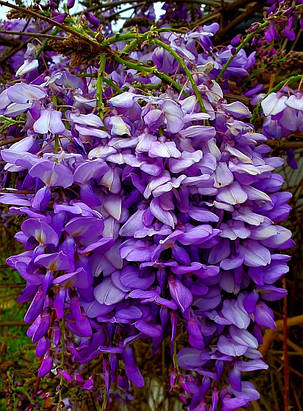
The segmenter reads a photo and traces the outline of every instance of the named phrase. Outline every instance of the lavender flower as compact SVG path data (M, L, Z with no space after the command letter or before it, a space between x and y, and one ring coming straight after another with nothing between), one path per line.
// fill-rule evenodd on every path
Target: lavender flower
M268 302L284 297L286 292L273 284L287 271L288 257L278 252L292 246L291 233L278 224L289 214L289 194L279 192L284 180L273 171L282 164L281 159L268 157L267 136L258 133L249 122L251 111L241 102L228 103L220 86L214 79L233 52L231 45L213 53L211 38L218 29L217 23L186 33L162 33L161 38L186 64L182 69L168 50L153 46L149 50L149 57L163 73L174 74L181 87L180 94L172 88L150 92L139 91L133 85L140 80L152 85L157 84L156 69L145 68L145 77L138 71L106 63L106 77L129 89L115 95L109 82L102 84L97 103L95 84L89 77L82 80L64 70L54 72L29 84L19 82L6 88L0 95L0 113L24 122L23 141L1 151L6 173L17 172L17 186L22 192L1 194L0 202L11 205L11 213L27 216L15 238L24 246L25 252L8 258L8 264L19 272L27 284L19 298L21 302L32 301L24 318L30 325L28 335L37 345L36 354L43 359L37 376L42 377L55 368L68 382L73 378L60 362L60 337L66 342L65 348L78 366L106 353L103 363L104 386L110 395L113 382L128 394L130 382L139 387L144 387L144 379L137 364L132 344L138 340L148 341L156 353L166 337L170 337L172 356L171 383L179 387L180 397L189 409L205 409L211 388L210 411L220 407L226 410L236 409L258 399L259 394L249 382L242 380L242 372L266 369L259 350L261 327L275 328L274 318ZM273 133L273 124L290 131L288 115L301 127L302 97L299 92L288 97L282 93L271 93L261 104L269 122L262 127L265 135ZM254 53L248 56L241 49L225 73L226 78L240 80L254 64ZM94 380L78 378L82 389L94 390ZM85 13L88 22L93 29L101 24L95 15ZM186 67L192 70L196 91L184 77ZM181 345L177 337L182 324L187 342ZM136 51L132 56L146 63L145 51ZM24 61L18 74L25 74L29 63ZM219 381L226 370L227 384ZM94 73L98 68L92 63L89 67ZM98 105L102 119L95 113ZM187 19L187 9L181 11ZM21 130L16 126L12 134ZM124 363L124 372L118 365Z

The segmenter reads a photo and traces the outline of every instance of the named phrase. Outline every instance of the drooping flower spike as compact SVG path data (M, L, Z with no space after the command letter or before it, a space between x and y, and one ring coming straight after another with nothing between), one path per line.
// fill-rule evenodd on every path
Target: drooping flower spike
M134 348L140 341L149 342L155 355L163 342L169 341L171 356L170 368L171 384L189 409L231 410L246 406L260 396L251 383L242 379L242 373L267 368L257 347L262 341L261 327L275 328L273 313L267 302L285 297L286 291L274 285L288 270L288 256L279 252L293 246L290 231L278 224L290 213L289 193L280 193L283 178L273 171L284 163L280 158L270 157L265 135L258 133L249 122L252 113L242 102L226 102L222 88L214 79L233 54L233 46L214 51L211 39L218 29L217 23L184 33L162 32L160 38L172 51L151 45L147 49L131 52L132 61L138 60L138 69L107 61L100 99L100 79L93 79L99 68L94 64L87 65L88 77L78 77L79 67L70 73L64 67L66 57L45 52L50 69L27 84L19 81L7 86L0 95L0 115L23 124L9 131L24 139L1 151L5 174L17 172L17 191L2 194L0 201L11 206L10 212L26 217L15 239L24 245L24 252L8 258L8 265L17 270L27 284L19 298L21 302L31 302L25 317L30 326L27 334L37 345L36 353L41 359L38 378L55 371L68 381L76 381L86 390L96 389L93 375L84 381L62 363L62 344L77 367L102 355L104 387L110 398L114 384L120 388L120 396L130 396L131 384L142 387L145 383ZM300 112L301 96L297 93L286 99L272 93L265 106L266 116L278 116L287 108ZM249 56L242 49L225 72L225 78L240 81L254 64L254 53ZM25 57L16 76L27 76L38 68L36 63L29 63ZM159 72L173 75L182 90L173 83L159 89ZM174 53L186 62L187 69L192 71L195 87L186 79ZM139 68L151 59L156 66L143 74ZM85 14L91 27L98 27L99 21L91 14ZM117 54L123 45L113 44L112 49Z

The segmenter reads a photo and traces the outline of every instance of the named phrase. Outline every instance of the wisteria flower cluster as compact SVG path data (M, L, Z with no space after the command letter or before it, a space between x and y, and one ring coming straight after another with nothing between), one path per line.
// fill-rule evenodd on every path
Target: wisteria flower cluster
M269 26L265 31L265 37L266 41L270 43L275 40L279 40L282 38L281 35L285 36L289 41L294 41L296 37L295 31L298 18L299 17L295 10L295 5L299 5L302 4L302 0L297 0L293 2L287 1L282 1L270 0L266 3L271 6L267 10L267 14L271 17L278 17L277 21L272 21ZM301 17L299 21L301 27L303 23ZM281 17L283 13L284 18Z
M262 100L261 105L266 118L263 125L263 133L270 138L280 138L288 136L297 131L302 132L303 99L301 91L296 91L287 87L272 93ZM293 154L293 149L288 149L288 162L291 167L295 169L298 167L296 160Z
M281 90L275 94L275 91L262 100L261 104L264 114L267 118L263 127L263 131L271 138L276 137L276 138L285 136L296 130L302 131L302 121L301 123L303 107L303 94L299 91L295 91L288 88L285 91ZM274 127L274 132L272 127Z
M260 69L265 69L271 72L281 65L288 69L288 63L291 58L297 39L296 33L303 27L303 21L301 13L302 0L297 0L292 2L287 0L280 1L272 0L268 0L267 3L269 6L266 10L266 16L263 23L253 23L247 30L248 34L253 34L252 43L255 46L258 63ZM232 44L238 45L244 37L240 34L232 40ZM293 44L289 51L283 44ZM261 87L262 85L255 81L256 87ZM293 68L296 70L296 66Z
M83 389L94 389L94 375L85 381L77 370L71 371L65 367L64 355L70 355L73 362L80 365L103 356L104 397L111 401L114 395L126 400L131 398L131 383L142 388L145 382L137 363L133 347L138 341L149 342L155 355L166 341L170 348L170 386L190 410L234 410L260 398L259 394L243 373L267 368L257 347L262 343L262 327L275 328L273 313L267 303L285 297L287 291L274 285L287 270L289 257L282 252L293 246L290 231L279 224L288 216L290 194L280 191L284 179L274 171L284 161L271 155L265 140L278 135L268 135L273 123L285 128L294 117L300 130L302 97L295 93L289 97L271 94L261 104L268 119L261 135L249 121L252 112L242 102L226 102L221 86L214 80L234 52L233 46L214 52L211 38L218 28L217 23L184 33L167 29L152 38L148 47L130 51L128 60L120 51L127 47L123 35L107 49L110 59L98 67L95 63L67 70L68 57L47 50L37 56L37 46L31 43L19 62L13 83L3 87L0 97L0 116L7 128L6 140L19 139L0 152L4 163L1 203L10 205L10 212L25 217L15 238L24 246L24 252L8 258L7 264L17 270L27 284L19 298L19 302L31 302L24 319L31 324L26 334L37 344L36 354L41 360L38 378L54 372L69 382L77 381ZM225 72L225 78L239 81L254 64L254 52L249 57L242 49ZM15 175L16 185L9 188L10 175ZM112 56L119 56L113 64Z

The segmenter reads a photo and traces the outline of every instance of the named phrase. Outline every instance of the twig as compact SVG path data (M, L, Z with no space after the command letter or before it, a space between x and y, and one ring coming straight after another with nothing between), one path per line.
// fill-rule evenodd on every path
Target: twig
M259 24L255 30L247 35L242 42L236 49L235 52L228 60L223 66L219 74L216 79L218 83L222 78L225 72L228 68L241 49L255 36L255 34L267 26L269 23L267 20L265 23Z
M103 81L108 85L113 88L116 92L121 93L122 93L122 92L121 88L116 85L116 83L109 78L108 77L104 77Z
M105 83L114 89L116 92L121 93L122 93L122 89L119 87L118 87L116 83L108 77L104 77L103 79L104 83ZM79 73L81 74L76 74L77 77L83 77L96 78L98 77L98 73Z
M7 327L22 326L28 326L28 324L23 321L3 321L1 322L0 323L0 327L9 326Z
M218 9L220 10L217 10L212 13L210 13L205 16L204 16L200 19L195 21L194 27L197 27L202 25L209 21L214 20L220 17L220 12L218 12L222 9Z
M303 356L303 350L301 351L290 351L288 352L288 356ZM271 353L274 354L278 354L283 355L283 350L271 350Z
M0 43L1 45L10 46L19 46L21 42L19 42L21 41L13 38L9 38L4 36L0 36Z
M297 388L296 388L292 390L296 403L298 407L298 411L303 411L303 410L300 404L300 400L296 391Z
M301 356L303 352L303 348L298 345L292 341L288 338L287 339L287 345L295 351L297 352L295 353L301 353ZM278 339L283 342L283 335L279 335L278 337L279 337ZM291 354L291 352L287 353L290 354ZM283 350L282 353L283 355Z
M273 148L284 149L282 150L289 149L294 149L303 148L303 140L302 142L300 141L292 142L280 140L269 140L265 142L265 144Z
M275 329L271 329L266 331L263 339L263 344L260 346L259 351L263 354L261 355L266 356L270 346L276 337L277 334L283 330L283 320L280 320L276 321L276 327ZM296 316L288 318L287 319L287 327L290 327L298 325L303 325L303 314L301 315Z
M18 137L7 140L0 141L0 147L10 144L20 141L25 138L23 137L23 135L22 137Z
M261 24L256 25L256 29L247 35L242 42L236 49L235 53L230 57L226 63L222 68L219 74L216 79L217 82L222 79L223 75L230 65L233 60L237 55L242 48L251 40L252 40L256 33L257 33L269 25L272 20L267 20ZM297 11L298 10L303 7L303 4L300 4L295 7Z
M21 36L38 37L46 38L58 40L65 40L65 38L44 33L26 32L10 31L0 30L1 35L2 34L21 35Z
M10 193L15 194L33 194L36 192L33 190L21 190L9 188L2 188L4 189L0 189L0 194Z
M169 84L173 86L176 90L181 91L182 91L185 96L188 97L189 95L187 92L183 91L181 86L169 76L161 72L154 67L150 67L144 65L138 61L134 62L122 59L120 56L116 55L114 57L117 62L131 69L152 74Z
M124 9L122 9L108 16L107 19L112 20L119 16L121 14L140 6L144 5L144 3L138 3L138 4L134 6L130 6Z
M102 4L90 8L90 11L99 10L116 7L117 6L126 4L131 3L136 3L139 1L137 0L117 0L119 1L115 1ZM203 4L213 6L215 7L220 5L220 1L204 0L191 0L187 1L190 3ZM182 1L184 0L175 0L177 3ZM154 0L153 2L158 2L158 0ZM133 7L137 7L135 4Z
M288 361L288 356L287 335L287 297L286 295L283 299L283 364L284 386L284 411L288 411L289 399L289 382ZM286 282L285 276L282 280L283 288L287 289Z
M168 45L160 40L154 38L151 42L161 47L170 53L176 60L182 69L183 69L192 85L192 87L196 95L197 100L200 106L200 108L202 112L206 112L206 110L204 104L202 100L201 93L193 77L191 72L186 65L180 56Z
M302 379L303 379L303 374L297 370L290 366L289 367L289 371L290 371L298 376ZM281 358L276 358L277 361L281 364L283 364L283 360L279 359Z
M246 21L247 17L254 13L262 7L263 7L263 3L258 3L246 10L235 18L228 24L219 31L215 38L216 42L218 42L224 38L228 32L229 32L238 24L244 21Z
M24 288L26 284L24 283L25 284L11 283L7 283L3 284L0 284L0 288Z
M29 38L23 42L22 42L15 48L11 50L5 55L0 60L0 64L2 64L8 59L24 47L31 41L32 41L32 39L31 37ZM52 27L51 26L41 31L42 34L47 32L48 31L52 29Z
M294 50L296 46L303 31L301 28L298 32L298 33L294 41L291 46L290 51L293 51Z
M104 89L103 83L104 81L104 75L106 60L106 55L105 53L101 53L99 67L96 84L96 96L98 104L100 118L103 119L103 114L105 106L103 101L102 96Z
M275 411L279 411L279 401L278 403L277 393L275 388L274 373L272 372L270 372L271 388L271 390L273 397L275 407Z
M82 34L79 32L63 24L59 23L48 17L47 17L40 13L33 11L32 9L14 5L14 4L10 3L6 1L0 0L0 5L2 5L13 9L23 13L32 17L36 19L43 20L47 22L51 25L51 27L55 26L59 28L63 31L91 44L98 49L102 46L97 42L92 38Z
M224 9L226 13L231 14L229 13L233 12L233 11L245 6L252 1L250 0L239 0L231 2L230 4L226 4Z

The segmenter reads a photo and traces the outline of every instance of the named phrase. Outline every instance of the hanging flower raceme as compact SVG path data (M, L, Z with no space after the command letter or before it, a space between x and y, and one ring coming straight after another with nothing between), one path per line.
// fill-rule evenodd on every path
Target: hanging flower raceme
M268 156L267 136L257 132L249 122L252 113L242 102L226 102L221 88L213 78L231 55L230 47L215 53L209 70L204 67L210 61L207 52L212 49L211 38L218 28L216 24L191 32L160 37L173 53L159 47L151 48L150 58L163 73L175 73L182 90L167 89L150 93L131 85L138 80L144 85L158 85L157 69L144 78L139 71L109 64L107 74L121 86L126 86L129 90L120 92L108 82L103 84L102 121L95 111L95 106L102 111L91 76L81 79L62 70L43 77L34 84L19 82L4 89L0 96L0 109L3 116L24 121L23 140L1 151L6 173L17 172L17 191L1 194L0 203L11 205L11 213L27 216L15 238L24 245L25 252L8 258L8 264L19 272L27 286L18 298L20 302L31 302L25 317L30 326L27 334L37 345L36 354L43 359L37 376L42 377L55 370L68 381L79 380L83 389L95 389L93 376L84 382L64 366L61 339L75 364L82 364L103 355L104 388L110 395L113 384L117 385L126 398L130 393L130 383L142 388L145 382L132 346L139 341L149 342L155 355L168 338L171 352L170 373L171 385L189 409L236 409L258 399L259 395L251 383L242 379L242 373L267 368L257 347L262 341L262 327L275 328L273 313L267 303L284 297L285 291L274 284L287 270L288 256L279 252L293 246L290 231L278 224L289 214L289 194L280 192L284 179L273 171L282 165L282 159ZM278 116L286 106L299 113L300 93L286 99L271 94L268 115ZM237 56L226 75L232 78L244 76L253 63L253 55L247 57L244 51ZM175 52L189 63L181 68L173 59ZM189 66L194 74L193 82L189 82L183 74ZM144 52L138 52L137 57L144 61ZM12 133L20 131L16 125Z
M303 131L302 125L303 113L303 94L298 90L293 90L286 86L279 91L268 94L265 98L261 100L261 105L265 119L262 129L264 134L271 139L284 139L299 132ZM295 169L298 167L296 159L291 148L287 149L287 161L290 166Z

